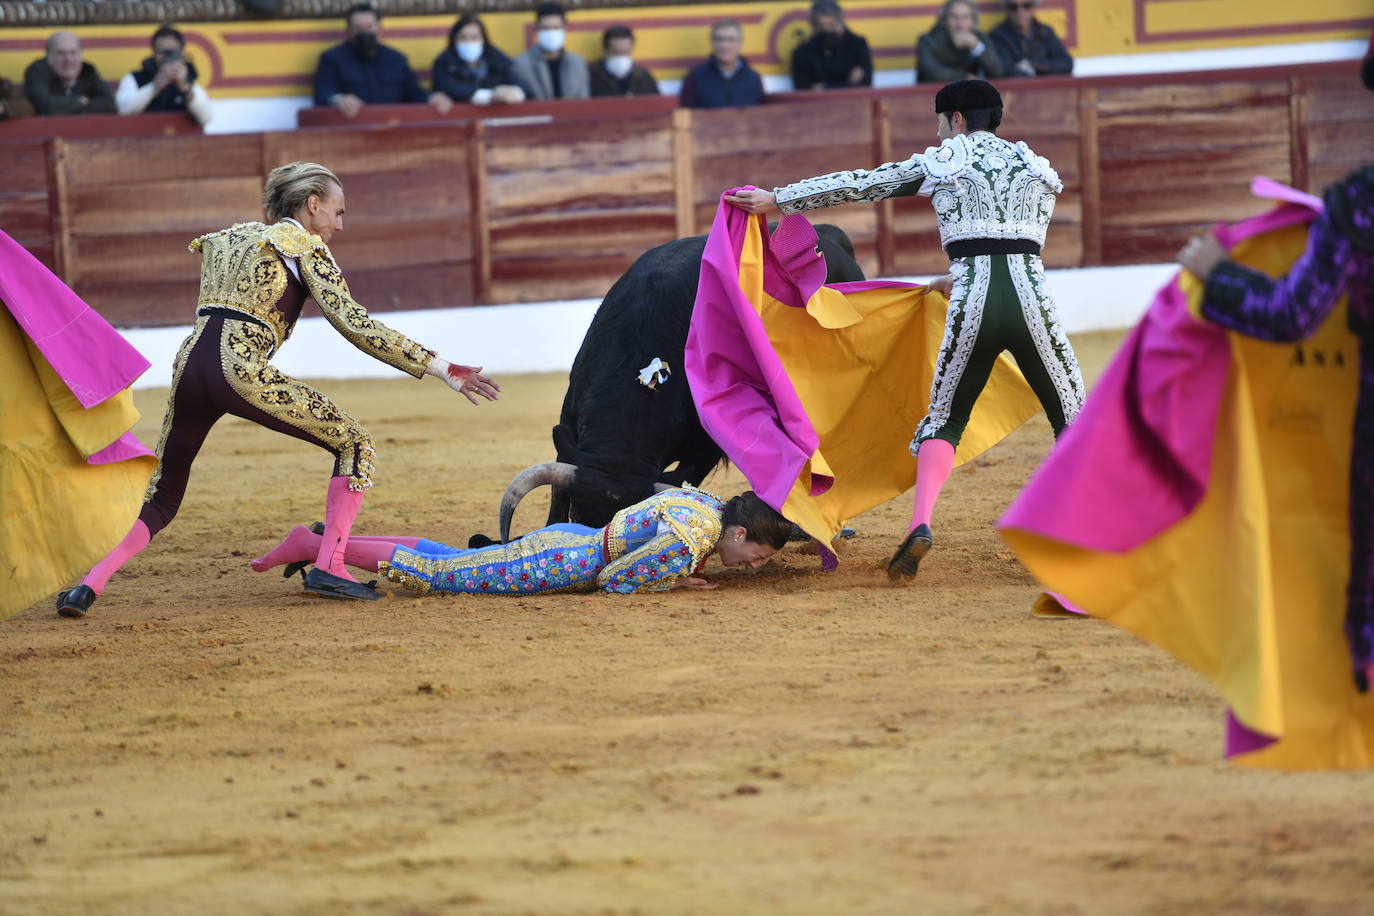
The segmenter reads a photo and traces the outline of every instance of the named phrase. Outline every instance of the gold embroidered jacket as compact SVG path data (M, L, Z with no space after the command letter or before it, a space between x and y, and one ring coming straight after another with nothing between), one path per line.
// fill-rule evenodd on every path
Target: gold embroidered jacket
M597 575L597 584L606 591L622 593L668 591L677 579L692 575L715 548L723 532L724 503L715 496L692 487L664 491L619 512L602 532L608 561Z
M352 299L346 281L323 240L291 222L282 221L270 226L257 222L242 223L196 238L188 247L202 254L201 279L198 307L220 307L242 312L270 326L279 348L293 330L276 306L287 286L287 267L282 258L297 258L302 281L330 324L356 347L371 356L419 379L435 353L370 317L364 307Z

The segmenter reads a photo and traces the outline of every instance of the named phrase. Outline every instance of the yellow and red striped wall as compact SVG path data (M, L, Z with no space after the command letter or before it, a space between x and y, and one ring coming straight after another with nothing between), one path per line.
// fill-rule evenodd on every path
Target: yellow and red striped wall
M1368 0L1193 0L1042 0L1038 15L1055 29L1078 57L1252 46L1367 37L1374 26L1374 5ZM649 6L574 12L569 21L568 47L590 59L598 56L601 30L618 22L632 26L638 35L637 57L662 79L675 79L706 55L708 24L727 16L744 24L746 57L764 74L786 74L791 51L807 34L807 2L756 2L682 6ZM188 38L188 54L199 69L202 84L219 97L266 97L308 95L318 54L342 39L342 23L334 19L260 22L179 23ZM915 40L932 25L941 3L930 0L853 0L844 4L851 28L869 38L878 69L912 69ZM88 60L111 82L134 67L148 52L149 24L79 26ZM403 51L424 80L445 40L454 16L425 16L385 19L383 41ZM29 62L43 54L43 40L53 29L6 29L0 37L0 75L18 81ZM529 13L499 13L483 16L491 39L511 55L528 46L533 25ZM981 2L984 29L1001 20L1001 2Z

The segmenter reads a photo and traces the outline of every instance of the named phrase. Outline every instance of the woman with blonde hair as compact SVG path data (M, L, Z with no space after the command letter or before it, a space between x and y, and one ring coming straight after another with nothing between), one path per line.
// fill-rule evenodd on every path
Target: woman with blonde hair
M325 529L312 569L305 577L305 591L329 598L375 600L380 594L356 581L344 570L343 557L349 533L366 490L372 483L374 444L368 431L321 392L280 372L269 361L289 337L307 299L314 299L327 321L361 351L415 377L434 375L476 404L478 397L495 400L500 387L472 367L448 364L433 352L373 319L354 298L327 245L335 232L342 231L345 201L342 183L329 169L316 163L296 162L272 170L265 185L263 201L267 222L246 222L196 238L188 247L202 255L197 321L174 361L172 385L157 450L159 462L137 520L122 542L74 587L58 596L58 612L66 617L83 617L111 577L175 518L188 482L191 466L211 427L227 413L322 447L335 457L327 495Z

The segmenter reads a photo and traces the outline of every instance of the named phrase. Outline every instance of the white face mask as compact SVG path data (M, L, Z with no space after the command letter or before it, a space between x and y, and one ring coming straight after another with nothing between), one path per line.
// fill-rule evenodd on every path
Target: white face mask
M559 51L563 48L565 39L565 29L543 29L538 31L537 36L538 46L544 51L550 53Z
M618 55L605 58L605 68L612 76L618 79L624 79L631 71L633 67L633 60L631 56Z
M468 63L474 63L482 57L484 46L483 41L458 41L455 45L456 52L461 59Z

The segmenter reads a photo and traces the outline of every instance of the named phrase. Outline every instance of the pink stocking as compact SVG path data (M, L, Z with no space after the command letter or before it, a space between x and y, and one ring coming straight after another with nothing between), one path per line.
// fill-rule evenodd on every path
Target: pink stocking
M348 565L373 572L377 571L379 563L390 560L398 543L380 538L349 538L345 554L345 561Z
M315 557L319 550L319 537L303 526L297 526L275 547L262 556L251 561L249 565L254 571L263 572L289 563L306 562Z
M337 476L330 479L327 497L325 520L325 529L315 561L316 567L341 578L356 581L345 569L344 556L349 534L364 497L364 492L349 489L349 476Z
M308 561L318 555L323 538L302 526L298 526L278 545L266 554L250 562L250 566L256 571L263 572L290 563ZM416 547L420 538L350 536L345 546L343 562L348 565L375 572L380 561L389 560L396 546Z
M105 557L96 564L83 579L81 583L90 587L96 595L100 595L111 576L149 544L151 535L147 525L140 519L135 521L132 527L121 542Z
M394 546L403 546L414 550L422 539L417 537L389 536L354 536L350 535L349 544L363 542L368 543L372 542L388 544Z
M909 530L913 530L921 524L930 524L934 507L942 487L951 472L956 449L948 442L941 439L927 439L922 442L918 451L913 515Z

